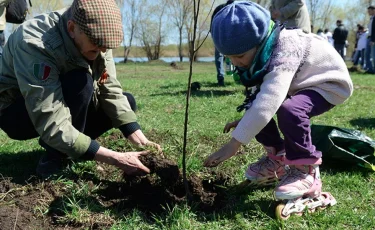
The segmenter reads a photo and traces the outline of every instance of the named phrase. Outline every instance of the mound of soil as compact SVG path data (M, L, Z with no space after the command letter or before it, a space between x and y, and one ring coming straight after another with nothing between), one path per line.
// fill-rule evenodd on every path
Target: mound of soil
M165 206L187 201L194 205L194 207L201 211L207 211L218 210L226 204L226 191L225 187L229 183L229 178L223 175L213 175L205 179L195 175L188 176L187 181L187 185L189 192L188 198L186 195L185 186L182 174L175 161L163 158L157 154L147 154L149 155L140 157L141 162L152 171L149 175L142 177L131 177L124 175L124 183L116 183L104 190L101 194L104 200L118 199L120 197L128 197L125 207L136 207L148 212L157 212L162 211Z
M186 196L185 186L181 171L175 162L155 154L150 154L141 158L142 162L151 170L150 174L140 177L133 177L125 176L123 180L117 181L112 181L95 177L79 178L85 180L87 184L94 184L99 186L93 195L83 199L91 199L93 203L100 205L103 213L107 210L121 211L118 216L114 216L114 220L122 218L124 214L132 212L136 207L152 220L152 214L165 212L167 207L188 201L194 209L205 212L217 211L232 203L228 199L226 186L229 182L229 177L222 175L217 175L213 173L204 177L199 175L189 175L186 182L189 189L189 200ZM103 223L100 219L92 218L91 224L70 222L60 223L55 220L65 215L62 211L66 206L70 192L60 188L55 182L44 182L36 180L29 185L21 185L12 183L10 178L0 180L0 229L81 229L86 227L96 229L104 229L111 226L112 222ZM114 172L113 167L104 166L104 178L109 178ZM40 210L35 209L40 206L45 207ZM47 210L48 213L41 214Z

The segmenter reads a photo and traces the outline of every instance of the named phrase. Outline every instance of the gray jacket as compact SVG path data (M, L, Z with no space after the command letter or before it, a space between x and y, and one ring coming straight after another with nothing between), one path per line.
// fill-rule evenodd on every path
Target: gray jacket
M282 15L278 18L274 18L274 20L277 20L286 23L286 27L296 27L302 29L304 32L309 33L311 32L311 26L310 19L308 11L306 4L304 0L272 0L270 8L271 13L275 10L280 10L281 14Z
M94 102L97 107L101 107L112 121L114 127L119 127L129 123L136 122L136 115L132 110L127 99L122 93L122 88L116 77L116 72L111 50L100 54L96 60L90 65L83 57L66 31L67 23L69 18L68 11L63 10L41 15L22 24L11 34L4 48L3 54L0 58L0 112L14 102L20 96L24 97L27 111L36 130L45 142L52 147L76 159L87 151L92 139L76 129L72 126L70 110L64 101L59 76L75 69L86 69L92 74L94 82ZM98 82L100 79L105 80L103 76L107 76L106 80Z

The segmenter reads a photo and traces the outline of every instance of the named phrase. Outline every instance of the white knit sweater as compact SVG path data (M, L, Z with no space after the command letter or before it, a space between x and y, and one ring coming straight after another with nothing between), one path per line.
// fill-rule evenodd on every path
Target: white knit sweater
M288 94L293 97L299 91L308 89L316 91L326 99L330 104L337 105L343 103L346 99L350 97L353 91L353 85L345 63L336 50L326 41L322 38L314 34L306 34L299 30L281 30L278 44L271 57L269 72L264 78L260 87L260 91L257 95L251 106L246 112L236 128L232 133L232 137L244 144L249 143L268 123L276 113Z

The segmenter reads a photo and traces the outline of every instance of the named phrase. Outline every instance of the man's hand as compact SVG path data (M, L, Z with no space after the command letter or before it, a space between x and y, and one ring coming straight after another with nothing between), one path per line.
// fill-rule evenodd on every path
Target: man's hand
M235 155L241 145L242 144L235 139L233 137L230 142L224 145L221 149L216 152L212 154L205 160L204 165L206 167L213 167L217 166L217 165Z
M237 127L237 126L240 121L241 120L235 120L237 121L230 122L225 125L224 130L224 131L222 132L227 133L233 128Z
M140 147L149 147L154 148L156 149L158 153L162 153L162 149L160 145L156 143L149 141L145 136L141 130L137 130L129 136L128 137L129 140L134 144Z
M150 172L150 171L147 167L143 165L139 159L140 155L145 155L149 153L149 151L133 152L116 152L103 147L100 147L98 151L95 156L94 160L105 163L111 165L117 166L119 168L123 170L126 175L143 175Z
M114 165L123 170L126 175L133 175L131 176L140 175L144 175L148 173L150 173L150 171L147 167L143 165L139 159L140 155L146 155L150 152L148 151L144 151L140 152L129 152L121 153L116 155L116 161Z

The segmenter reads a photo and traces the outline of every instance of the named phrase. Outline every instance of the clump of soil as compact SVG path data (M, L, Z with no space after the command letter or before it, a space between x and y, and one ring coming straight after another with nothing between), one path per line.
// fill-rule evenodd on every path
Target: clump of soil
M180 173L179 169L177 165L174 161L164 158L159 154L152 153L150 154L141 156L140 159L143 164L150 169L151 173L151 174L155 174L159 176L163 183L165 183L168 185L172 185L177 182L180 178Z

